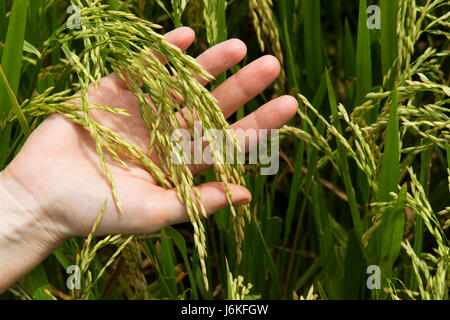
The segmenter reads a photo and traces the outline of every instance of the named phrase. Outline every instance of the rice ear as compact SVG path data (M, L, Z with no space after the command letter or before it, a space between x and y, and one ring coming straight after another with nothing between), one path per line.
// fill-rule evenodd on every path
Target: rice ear
M193 75L194 73L207 80L213 79L193 58L183 53L154 30L160 27L128 13L105 10L106 6L92 0L75 0L72 4L79 7L81 30L67 30L65 25L57 30L48 43L57 43L62 46L67 59L79 80L81 95L76 98L80 103L81 115L65 105L60 105L51 111L61 113L81 125L89 132L95 142L102 169L109 182L117 208L122 212L122 206L104 153L108 152L117 162L124 165L117 152L125 154L148 170L160 185L167 188L176 187L181 201L186 205L194 231L194 236L206 288L208 288L207 272L205 260L207 255L205 231L200 218L206 215L200 196L194 184L194 180L187 163L178 164L173 161L172 152L175 148L175 142L171 138L172 132L181 126L175 114L180 108L173 98L173 94L184 97L183 105L189 114L196 114L204 129L220 129L226 137L231 135L234 142L234 149L238 148L237 141L223 115L217 101L206 88L201 85ZM129 77L122 77L126 84L136 97L151 142L148 150L143 150L101 125L91 118L88 91L90 84L96 86L109 69L116 71L120 76L125 69ZM225 184L228 200L234 213L233 198L228 187L229 183L244 184L244 169L242 165L234 164L213 164L216 175ZM245 222L242 216L243 212L249 213L248 205L241 205L237 211L239 217L235 224L236 241L239 261L241 260L240 247L243 237L243 229ZM225 158L225 148L218 148L210 136L209 141L213 156ZM83 39L84 50L78 53L71 49L71 43L77 39ZM169 62L165 68L152 52L160 54ZM159 160L158 165L146 155L156 150ZM187 123L191 133L193 128L193 117ZM156 109L151 106L146 96L147 91ZM105 111L112 111L104 106Z

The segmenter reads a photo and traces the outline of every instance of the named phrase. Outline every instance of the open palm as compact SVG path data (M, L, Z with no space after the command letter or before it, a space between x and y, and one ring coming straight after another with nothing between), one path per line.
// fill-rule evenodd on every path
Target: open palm
M110 187L102 172L93 140L85 130L63 116L55 114L47 118L31 135L18 155L6 169L5 174L9 176L34 198L39 208L55 225L63 237L88 234L103 203L108 198L106 210L98 229L98 234L121 233L150 233L172 224L188 221L186 208L178 198L176 189L165 189L159 186L148 172L137 164L129 163L129 169L122 168L109 160L111 172L116 184L118 195L123 205L124 213L120 214L113 200ZM89 87L89 102L114 107L126 108L130 116L114 115L104 111L92 111L92 118L145 150L149 144L148 132L142 121L137 102L122 80L114 73L102 79L98 88ZM264 56L249 64L212 91L227 118L244 104L264 90L279 75L280 67L278 61L273 56ZM283 96L266 103L256 111L232 125L232 129L278 129L296 113L297 101L289 96ZM217 76L243 59L246 54L246 47L240 40L232 39L212 47L197 57L197 61L213 76ZM224 186L217 182L197 186L208 215L228 205ZM187 49L194 39L194 32L184 26L166 34L167 40L183 50ZM251 200L250 192L242 186L229 185L235 203L245 203Z

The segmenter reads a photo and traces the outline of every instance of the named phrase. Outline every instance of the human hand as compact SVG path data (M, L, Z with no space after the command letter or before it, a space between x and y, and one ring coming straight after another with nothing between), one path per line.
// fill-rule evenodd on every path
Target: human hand
M13 220L22 212L32 212L37 219L46 225L45 230L53 234L48 238L56 243L43 245L49 248L71 236L88 234L105 200L108 199L104 214L96 234L117 234L151 233L172 224L188 221L187 209L178 198L176 189L167 189L160 187L148 172L137 164L129 163L129 169L123 168L112 161L108 161L124 213L120 214L113 200L110 187L102 172L94 141L84 129L62 115L54 114L46 119L30 136L17 156L1 174L0 182L21 208L14 213ZM99 110L92 111L91 116L98 122L145 150L149 144L148 132L142 121L137 102L122 80L114 73L102 79L98 88L89 87L89 102L112 107L126 108L130 116L115 115ZM260 93L277 78L281 67L274 56L264 56L249 64L212 91L226 118L231 115L244 104ZM266 103L256 111L232 125L232 129L278 129L293 116L297 109L297 101L293 97L283 96ZM246 45L239 40L231 39L208 49L196 59L212 76L217 76L242 60L246 54ZM209 214L229 205L223 184L218 182L201 184L198 188L205 210ZM166 39L184 51L194 41L194 32L184 26L168 33ZM251 199L251 193L243 186L229 185L235 204L248 203ZM205 80L199 80L205 86Z

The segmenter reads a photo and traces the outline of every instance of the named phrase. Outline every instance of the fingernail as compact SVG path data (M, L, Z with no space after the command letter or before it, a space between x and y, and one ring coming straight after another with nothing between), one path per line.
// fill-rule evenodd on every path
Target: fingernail
M240 201L233 202L233 205L242 205L247 204L251 202L251 199L245 198L247 199L238 200Z

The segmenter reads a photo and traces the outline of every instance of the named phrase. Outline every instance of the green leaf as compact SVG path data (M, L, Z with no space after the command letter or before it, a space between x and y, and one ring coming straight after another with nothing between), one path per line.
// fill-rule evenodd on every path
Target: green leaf
M188 275L191 286L193 297L191 298L195 299L198 299L198 293L196 284L195 280L195 276L192 270L187 254L187 248L185 240L181 234L172 227L168 226L170 227L165 228L166 233L170 236L179 250L182 256Z
M345 35L344 39L345 57L345 74L347 78L354 77L356 76L356 55L353 43L353 39L351 33L349 23L347 18L345 21Z
M383 218L383 221L381 225L381 229L383 230L382 257L383 259L386 258L386 269L391 270L393 264L397 258L400 251L401 243L403 239L404 228L405 222L405 214L406 202L407 188L405 184L399 193L396 205L394 209L389 211Z
M41 20L42 15L39 13L43 10L44 4L44 0L32 0L29 4L27 27L26 28L27 31L25 35L25 39L29 42L37 46L42 45L41 38L41 32L43 32L41 25Z
M71 264L70 262L64 253L64 251L63 246L62 246L53 251L53 254L58 261L64 269L67 269Z
M397 27L398 4L398 0L380 0L381 16L381 45L382 67L383 75L387 75L393 64L398 54L397 50L398 46ZM395 69L394 69L389 80L388 80L386 89L391 90L393 86L395 78Z
M50 287L45 271L43 264L40 264L31 272L25 277L25 281L31 293L33 299L40 300L51 300L51 297L44 291L47 290L50 292Z
M361 246L361 250L363 250L362 240L363 230L360 214L357 204L356 199L354 188L352 183L350 171L345 148L340 142L337 142L338 148L339 160L342 176L344 182L347 195L350 207L351 214L356 236ZM339 133L342 135L343 132L339 118L335 94L333 89L329 75L326 69L326 75L328 90L328 96L333 118L333 123Z
M398 117L398 99L397 90L395 87L392 96L392 103L391 103L389 119L387 129L383 154L378 194L378 201L388 201L392 199L389 193L397 191L397 187L399 180L400 143L400 139Z
M281 29L283 36L286 54L286 67L288 83L290 84L290 86L295 88L300 89L298 81L298 70L296 62L296 57L294 56L293 49L291 41L292 33L292 15L288 8L292 6L292 3L287 1L279 1L278 4L281 17L280 21Z
M354 300L362 298L362 289L366 274L365 272L366 264L360 248L360 242L356 236L354 231L350 231L348 235L348 240L347 245L345 262L344 279L344 299L349 300Z
M1 85L0 86L0 117L8 113L13 107L23 131L27 136L31 131L27 122L18 104L17 100L15 96L18 91L20 81L23 51L23 47L27 18L28 0L14 0L13 4L6 35L5 46L2 52L0 70ZM12 128L9 124L2 134L1 151L8 149L8 153L1 154L0 159L3 165L9 152L9 145L11 137ZM0 7L0 33L6 30L5 1L0 1L4 3Z
M13 109L16 114L18 120L24 134L27 136L31 134L31 130L19 104L18 103L16 98L10 86L3 70L2 66L0 66L0 83L1 83L0 87L0 91L3 91L7 93L8 99L4 99L5 103L8 102L12 105Z
M217 43L219 43L227 40L227 32L226 13L226 9L227 5L225 0L217 0Z
M302 176L303 155L304 151L304 144L301 144L297 151L295 167L294 168L294 173L289 194L288 207L285 219L284 234L284 243L286 244L288 238L291 232L291 228L296 206L298 195L300 192L300 180Z
M281 287L279 283L279 279L278 270L275 264L269 248L265 240L260 228L259 223L258 221L252 221L251 225L255 228L262 244L264 249L263 251L269 263L269 271L273 279L273 282L276 283L276 288L273 290L276 290L280 297L281 295Z
M392 93L392 99L389 118L385 140L385 144L382 159L382 163L379 184L378 196L377 198L379 202L387 202L393 200L389 193L392 192L397 192L397 188L399 180L400 144L400 140L398 118L398 102L397 89L395 87ZM386 240L389 244L392 235L390 223L393 223L390 217L393 215L392 210L384 210L382 213L382 224L375 230L376 256L379 263L386 257Z
M6 34L7 26L6 7L6 1L0 1L0 42L4 42Z
M208 43L211 47L217 44L227 40L227 30L226 11L227 5L225 0L216 0L208 2L208 7L206 10L206 14L210 13L214 15L215 20L211 19L210 23L206 26L209 36L207 37ZM212 83L212 88L216 87L223 82L226 78L226 72L222 72Z
M306 0L304 3L304 39L305 61L308 87L311 92L314 92L316 87L319 83L322 74L324 69L324 64L322 44L322 26L320 16L320 1L314 0Z
M160 263L162 271L165 277L171 293L173 294L172 298L174 299L176 298L175 294L177 291L177 286L174 279L176 275L175 270L174 253L172 244L169 239L163 237L160 239L161 243L161 249L160 253L161 253ZM162 234L166 233L163 229Z
M320 185L319 176L317 173L313 178L311 189L311 203L313 211L313 215L317 236L318 234L319 250L321 259L321 263L325 273L325 284L328 289L328 293L332 299L339 299L339 293L335 291L334 281L333 279L336 275L337 264L334 248L334 243L330 226L329 214L324 201L325 197L324 193Z
M22 55L27 17L28 0L14 0L6 37L5 46L2 57L1 64L3 68L4 74L14 95L16 95L19 87L22 62ZM13 107L7 98L9 94L5 87L0 88L0 101L8 101L0 111L0 115L6 113Z
M358 29L357 40L356 65L356 92L354 106L360 106L365 100L365 96L372 90L372 71L371 46L370 33L367 27L367 9L366 0L360 0L359 9Z
M169 12L164 3L160 0L156 0L156 2L172 20L173 18L173 17L171 13Z

